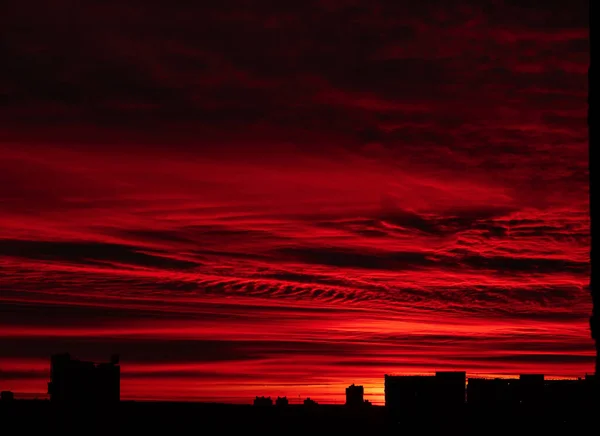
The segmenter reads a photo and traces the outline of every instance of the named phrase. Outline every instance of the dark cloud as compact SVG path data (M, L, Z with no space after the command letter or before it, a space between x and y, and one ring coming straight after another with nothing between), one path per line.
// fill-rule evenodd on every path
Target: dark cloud
M480 269L488 269L503 273L541 273L564 272L570 272L584 274L589 271L589 264L586 262L575 262L565 259L541 258L530 258L506 257L496 256L492 257L480 256L461 256L455 261L459 264L467 265L471 268Z
M234 319L251 321L266 315L286 313L300 317L318 314L331 314L340 310L333 307L312 307L270 306L266 304L245 304L238 301L235 305L205 301L192 304L171 299L167 301L159 299L155 300L147 298L142 300L121 300L118 293L113 299L101 301L94 297L94 286L86 293L83 289L78 296L73 295L61 296L60 294L50 299L46 293L39 294L26 292L26 289L10 290L1 288L3 297L0 301L1 325L26 326L70 326L81 328L99 325L109 327L116 325L121 321L135 319L142 323L148 323L173 320L211 322L216 323ZM178 295L180 290L174 286L165 288L171 292L166 295ZM151 282L142 287L145 292L158 289ZM59 289L59 284L45 283L43 289ZM115 283L116 289L127 285Z
M277 251L285 258L300 260L304 262L339 267L391 270L396 271L409 269L430 267L451 268L463 268L494 271L500 273L538 273L569 272L583 274L589 270L588 262L576 262L565 259L516 257L500 256L483 256L467 250L451 250L456 254L452 256L435 255L423 252L371 252L345 251L323 248L285 248Z
M0 255L11 256L33 259L82 263L114 262L149 267L157 267L169 269L191 269L196 268L201 264L170 258L165 255L145 253L135 247L108 243L49 241L18 240L2 239L0 243Z
M62 351L69 352L78 358L102 361L117 352L123 361L132 364L136 362L150 363L165 363L188 362L206 363L224 361L244 361L264 359L270 357L302 355L331 356L342 356L359 353L368 346L311 342L279 341L247 341L159 339L129 338L75 337L57 338L0 338L0 358L49 358L54 353Z
M288 259L295 260L299 260L303 262L338 267L362 268L371 269L388 269L392 270L405 269L409 269L435 264L434 260L430 259L426 253L412 252L382 253L367 253L351 250L345 251L333 249L319 248L290 248L277 249L277 253Z
M507 361L525 363L554 362L558 364L577 363L590 363L594 361L594 356L587 355L567 354L550 354L542 353L540 354L526 354L504 355L487 356L481 360L488 361Z
M103 302L94 304L93 298L77 301L72 297L68 299L63 298L53 302L35 302L33 295L30 302L24 302L0 301L0 314L2 314L2 324L18 326L28 325L39 326L58 326L67 325L82 328L86 326L103 325L110 325L116 323L120 320L137 319L141 322L165 320L171 319L176 315L178 319L187 320L192 320L200 318L205 321L225 321L231 318L232 314L219 312L217 307L213 308L209 305L207 309L202 314L185 312L183 305L171 304L146 303L140 305L123 303L107 304ZM8 296L8 291L4 294Z
M289 5L261 1L249 8L243 1L228 6L185 4L173 9L165 2L140 3L136 2L98 4L84 7L71 1L57 2L50 7L40 2L11 2L4 16L5 37L1 48L7 66L1 72L4 85L2 99L12 110L3 112L14 122L56 123L81 122L128 129L190 124L207 127L214 123L245 126L266 121L287 124L286 119L295 120L296 127L308 127L324 118L318 128L340 132L361 125L367 128L374 120L349 104L332 111L315 103L316 96L335 90L370 92L384 99L436 102L453 99L458 86L464 94L465 73L483 63L473 60L487 56L489 69L468 78L476 93L490 82L511 86L529 87L533 83L549 89L584 90L584 82L561 70L538 73L514 72L513 56L529 49L520 42L527 31L539 33L532 37L534 44L546 34L534 29L566 31L562 40L571 45L567 53L573 53L573 41L579 41L581 52L585 52L584 37L568 34L569 29L580 29L588 14L585 4L556 5L551 14L498 2L457 6L454 2L418 7L381 1L370 5L337 5L312 2ZM443 133L428 130L418 136L402 134L405 140L421 138L444 139ZM432 26L437 26L436 31L450 40L446 55L441 44L434 44ZM468 19L480 21L477 34L470 35L461 28ZM441 122L446 118L429 111L429 119ZM479 40L493 48L494 57L490 56ZM551 48L564 50L555 36ZM382 47L394 52L398 54L381 56ZM32 7L39 11L41 19L28 13ZM519 24L515 24L514 15L520 15ZM514 36L515 41L497 35Z
M189 369L179 368L174 370L158 369L154 371L134 372L121 372L121 379L126 381L134 379L168 379L172 378L175 379L190 378L199 381L201 380L213 382L231 382L232 378L231 374L224 374L217 371L207 371L199 369ZM8 381L25 380L29 381L33 379L47 380L49 376L49 369L39 370L4 370L0 369L0 381ZM241 373L235 375L236 381L242 380L253 381L257 380L257 376Z

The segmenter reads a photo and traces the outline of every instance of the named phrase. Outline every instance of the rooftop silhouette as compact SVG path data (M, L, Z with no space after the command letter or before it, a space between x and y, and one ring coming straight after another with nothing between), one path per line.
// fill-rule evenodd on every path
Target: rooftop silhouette
M51 402L70 405L79 404L96 403L102 405L114 404L120 402L120 369L118 356L113 356L110 362L98 363L74 359L67 353L52 355L51 360L50 381L48 385L48 392Z
M317 402L313 400L309 397L308 397L303 401L304 406L317 406L318 404Z
M281 407L290 405L288 400L287 397L283 396L285 397L277 397L275 405Z
M3 391L1 392L0 393L0 401L13 401L14 399L14 393L11 391Z
M364 386L357 386L353 384L346 389L346 405L354 407L364 405Z
M273 404L271 397L267 397L261 396L262 397L256 396L254 400L254 406L261 406L259 407L268 406L272 406Z

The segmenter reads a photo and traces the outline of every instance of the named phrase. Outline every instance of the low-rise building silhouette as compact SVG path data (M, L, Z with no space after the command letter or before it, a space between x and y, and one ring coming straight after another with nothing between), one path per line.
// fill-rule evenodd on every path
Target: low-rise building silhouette
M413 375L386 375L384 377L384 388L385 404L388 408L397 409L403 409L430 405L434 397L435 387L435 376Z
M545 380L544 399L545 405L559 410L570 409L580 409L594 401L594 377L586 374L585 378L581 378L569 380Z
M283 406L287 406L289 403L287 397L280 397L278 396L276 400L276 406L282 407Z
M467 403L471 406L480 407L490 410L506 408L518 408L532 411L538 409L563 411L587 407L595 401L597 388L595 375L587 375L576 380L545 380L544 374L522 374L517 378L493 378L493 379L469 377L467 384L466 372L454 372L440 371L432 375L384 375L385 406L397 412L406 414L414 410L432 409L441 410L455 414ZM355 388L360 388L353 385L346 389L346 404L357 404L361 393Z
M2 391L0 394L0 401L6 401L6 402L15 400L14 399L14 393L11 391Z
M262 397L256 396L254 400L254 406L267 407L269 407L273 405L273 401L272 401L271 397L267 397L261 396Z
M355 407L364 405L364 386L358 386L353 384L346 388L346 405Z
M305 399L303 403L305 407L306 406L314 406L318 405L318 403L310 398L309 397Z
M469 378L467 388L467 401L470 405L492 407L518 406L523 407L551 407L559 409L582 407L592 400L593 385L588 378L584 379L580 378L575 380L546 380L542 374L523 374L518 379L512 378L497 378L493 379L477 378Z
M113 356L110 362L104 363L97 363L73 359L68 353L52 355L51 360L51 379L48 385L48 393L52 402L56 403L75 404L82 405L88 403L95 403L101 405L106 405L120 403L120 369L118 356Z
M442 371L434 373L436 375L419 375L405 376L385 375L384 384L385 403L388 408L401 409L431 407L435 405L443 405L447 407L464 405L466 392L465 388L466 382L466 372L449 372Z

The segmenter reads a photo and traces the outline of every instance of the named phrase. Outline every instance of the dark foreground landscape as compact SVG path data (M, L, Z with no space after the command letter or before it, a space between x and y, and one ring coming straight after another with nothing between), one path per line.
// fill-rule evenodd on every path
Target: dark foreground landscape
M405 410L392 413L384 407L376 406L358 408L336 405L317 405L311 408L300 404L281 407L260 407L248 405L160 402L122 402L116 406L100 410L82 406L67 408L56 406L48 401L16 400L10 403L0 404L0 420L3 430L11 429L10 434L29 434L33 432L40 434L94 434L117 435L158 434L188 435L236 433L297 434L305 433L362 434L433 434L437 432L447 434L480 434L506 432L521 434L596 434L593 429L600 415L598 405L552 408L487 408L468 406L453 410Z
M385 374L384 379L385 406L375 406L364 399L364 387L353 384L346 387L346 405L321 405L307 397L302 404L289 404L287 397L278 397L275 401L270 397L256 396L252 405L242 405L188 402L120 401L120 367L118 355L113 356L109 362L99 363L81 361L63 353L52 356L48 386L49 400L18 400L12 391L0 391L0 421L2 430L9 429L20 434L134 435L141 434L189 435L210 434L302 434L355 434L366 435L389 434L458 434L462 435L499 434L600 434L598 424L600 413L597 379L591 375L575 380L545 380L544 374L524 374L512 379L467 378L466 371L439 371L432 375L407 376Z

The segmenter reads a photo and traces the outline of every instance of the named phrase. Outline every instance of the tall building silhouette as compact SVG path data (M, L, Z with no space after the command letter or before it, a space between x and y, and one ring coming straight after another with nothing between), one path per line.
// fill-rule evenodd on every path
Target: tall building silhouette
M94 403L100 405L118 404L120 400L120 369L118 356L113 356L110 362L98 363L73 359L68 353L52 355L51 360L51 379L48 385L48 393L52 402L76 405L81 405L89 403Z
M346 406L360 406L364 405L364 386L358 386L353 384L346 388Z

